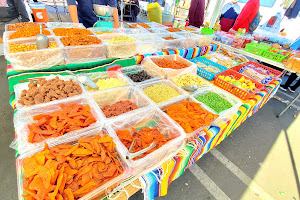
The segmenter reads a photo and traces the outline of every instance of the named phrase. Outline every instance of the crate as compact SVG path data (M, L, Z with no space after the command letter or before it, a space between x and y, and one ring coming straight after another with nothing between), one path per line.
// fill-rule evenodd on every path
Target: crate
M264 70L268 70L270 73L270 74L274 75L274 78L272 79L275 79L281 76L282 74L282 72L266 66L252 61L248 61L248 62L243 63L231 68L231 70L238 72L239 72L240 68L241 68L250 64L255 65L255 66L263 68ZM269 75L267 74L262 72L256 71L258 72L265 75Z
M207 28L204 27L201 29L201 33L204 35L211 35L215 32L213 31L215 30Z
M191 59L190 61L195 63L198 62L198 61L203 63L207 65L211 65L220 69L221 71L217 73L212 73L199 67L197 67L197 74L202 77L210 81L212 81L214 79L215 75L216 75L223 71L227 70L227 68L226 67L216 63L207 59L202 57L198 57L198 58Z
M222 89L223 89L234 95L243 100L246 100L256 93L254 92L249 92L242 89L238 87L233 84L223 80L224 79L219 78L220 75L227 76L231 75L237 79L239 79L243 76L246 78L244 79L248 79L255 83L256 89L258 92L262 87L263 89L264 85L250 78L230 69L227 70L222 72L218 74L215 78L214 84Z
M248 43L250 44L246 44L245 49L245 51L258 55L262 55L266 52L264 51L269 51L267 50L271 49L271 47L267 45L252 43Z
M277 62L281 62L289 56L287 55L283 55L269 51L265 51L262 55L263 57L273 60ZM282 52L285 50L278 50Z

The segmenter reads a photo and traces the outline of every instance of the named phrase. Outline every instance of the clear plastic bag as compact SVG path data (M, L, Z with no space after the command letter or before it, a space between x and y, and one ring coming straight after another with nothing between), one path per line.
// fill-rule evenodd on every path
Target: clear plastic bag
M104 117L97 105L91 97L87 97L87 95L80 95L76 97L71 97L67 99L59 101L50 102L46 105L35 105L28 108L25 108L17 112L14 116L14 126L16 130L16 138L14 142L9 146L12 148L17 150L22 155L28 152L28 153L34 151L43 147L45 142L50 145L56 145L59 141L76 136L84 136L89 130L102 128L104 119ZM32 143L28 142L29 129L27 125L34 123L33 117L37 115L44 114L49 114L55 111L62 110L60 107L60 104L65 104L69 105L70 103L74 103L82 105L89 105L91 110L90 111L96 120L96 122L87 127L83 128L73 131L67 133L62 136L50 138L43 141L39 143Z
M130 113L135 112L142 108L144 108L148 106L153 104L151 100L141 91L138 88L130 86L131 87L114 88L103 91L98 91L93 93L92 96L94 100L98 105L101 110L103 106L107 105L111 105L117 102L122 101L128 100L138 106L138 109L133 110L126 113L121 114L117 116L108 118L106 119L112 120L115 118L123 116Z
M123 74L117 71L105 71L107 72L103 72L87 73L83 73L86 75L96 84L97 84L98 80L103 79L114 78L119 80L122 84L122 86L118 86L116 87L121 87L126 86L131 84L130 80ZM92 89L86 86L85 88L89 91L88 92L98 91L100 89ZM106 88L102 90L109 89L110 88ZM112 88L114 87L109 87Z
M35 50L19 52L15 53L10 53L10 49L9 44L25 44L32 45L36 44L35 38L23 39L17 39L7 43L4 43L4 53L5 57L11 64L14 69L19 70L46 69L55 66L64 64L64 55L61 42L55 37L54 37L48 36L50 42L56 42L57 46L58 47L43 49Z
M173 33L163 33L161 34L155 34L159 37L163 39L163 50L170 50L179 49L183 48L183 44L185 40L185 38L177 34ZM169 38L170 39L165 39L165 38Z
M136 174L145 170L159 163L163 159L168 156L173 155L184 142L185 134L182 128L175 122L166 114L155 107L151 107L134 113L128 114L114 120L110 121L110 125L109 129L113 129L109 133L122 148L121 154L124 158L129 152L125 145L122 144L116 133L118 131L127 129L132 131L132 128L140 129L144 127L148 127L153 128L157 127L160 132L164 134L166 138L173 138L164 145L156 150L142 158L135 160L127 160L128 165L131 167L133 174Z
M164 79L164 77L156 72L150 69L140 65L135 65L137 66L131 66L123 68L122 67L119 71L126 75L126 76L131 83L131 84L136 85L147 83L159 80ZM129 74L135 74L139 72L144 71L142 70L146 71L146 72L149 76L153 77L153 78L140 82L135 82L128 77Z
M164 29L166 28L152 28L150 29L146 29L151 33L155 33L160 34L164 33L165 34L169 34L169 32Z
M179 95L168 100L164 102L158 103L156 103L150 98L153 102L154 103L159 107L163 107L163 106L168 104L171 101L177 101L175 100L183 97L187 97L188 95L188 93L187 93L183 90L177 86L169 80L160 80L158 81L149 82L147 83L138 85L139 89L140 87L142 91L147 88L154 85L165 85L170 87L174 89Z
M107 57L110 58L119 58L130 57L136 55L138 51L138 41L129 36L125 34L120 34L117 33L113 34L103 34L98 36L105 41L106 48L107 52ZM110 41L111 40L117 36L121 36L122 35L127 36L127 37L132 39L136 42L120 43L109 43Z
M201 38L202 37L196 34L190 33L192 32L178 32L180 33L176 33L179 35L185 38L186 38L183 44L183 48L192 48L197 47Z
M179 105L181 102L186 101L199 103L202 108L203 109L208 111L210 110L208 110L194 98L191 96L183 96L179 98L178 98L168 102L168 103L162 106L160 106L160 109L166 113L167 110L169 106L174 105ZM206 127L208 130L209 126L203 126L201 127L200 127L196 130L190 133L186 133L185 131L186 137L187 138L191 138L195 135L199 135L199 133L201 133ZM211 123L212 125L218 118ZM177 122L174 123L176 123L180 126Z
M85 28L83 24L82 23L78 23L64 22L47 22L47 27L52 29L57 28Z
M208 46L210 45L213 39L214 35L202 35L201 31L193 31L192 33L199 35L200 35L199 43L198 45L199 47Z
M88 28L88 30L90 30L96 35L108 34L113 33L121 33L120 29L109 28L93 27L92 28Z
M99 199L104 197L109 194L125 180L130 174L130 169L127 164L121 153L122 149L119 143L117 143L114 138L113 142L116 144L115 151L118 153L117 156L118 161L120 162L123 169L123 173L102 185L91 192L80 198L80 200ZM24 174L23 163L24 159L30 157L39 152L43 150L43 147L33 152L27 153L18 157L16 161L17 175L18 179L17 184L18 182L18 195L19 199L23 199L22 194L26 194L24 188L25 181ZM107 132L109 131L107 127L102 128L89 131L84 136L80 136L70 137L59 141L58 143L49 145L50 148L54 146L61 145L76 145L81 138L91 138L97 135L112 135Z
M29 82L23 82L25 83L21 83L14 85L15 98L16 102L16 109L19 110L24 107L31 107L29 106L23 105L19 103L18 102L18 101L20 98L23 90L28 90L28 86ZM62 80L66 81L71 80L78 84L81 88L82 89L82 93L81 94L85 93L86 91L82 84L71 76L67 76L53 75L49 75L51 76L38 77L40 78L44 78L47 80L56 79L54 78L59 77L60 80ZM70 97L68 97L58 100L53 100L59 102L60 101ZM40 105L45 105L48 103L40 103L42 104L37 104ZM74 95L77 96L79 95ZM49 101L52 102L54 101ZM35 105L37 105L36 103Z
M149 33L147 29L141 28L123 28L125 29L121 29L120 32L127 34L144 34Z
M143 66L157 72L157 73L161 74L164 78L169 79L176 76L180 74L185 74L189 73L192 74L196 74L197 72L197 68L196 64L189 61L185 59L178 55L174 54L175 55L156 56L149 56L144 59L142 63ZM178 69L164 68L160 67L153 62L157 61L162 59L166 59L168 60L177 61L186 64L188 67L180 69Z
M67 64L68 63L76 63L89 62L102 60L106 58L106 51L104 42L101 40L101 44L85 45L84 45L64 46L63 48L65 55ZM91 36L96 38L100 39L98 36ZM59 37L60 39L63 37Z
M158 37L153 34L134 34L136 35L131 35L131 36L139 41L138 46L138 54L143 54L152 53L161 52L163 48L163 41L162 39Z
M211 87L200 90L196 92L192 95L195 100L199 103L207 110L212 113L217 114L221 117L219 118L223 120L225 119L225 121L231 118L233 114L235 114L240 106L242 105L242 103L240 99L229 93L224 90L218 88L214 86L211 86ZM202 95L209 93L210 92L212 92L217 94L221 97L229 102L232 106L231 108L224 110L218 113L212 108L202 102L198 101L199 100L195 99Z

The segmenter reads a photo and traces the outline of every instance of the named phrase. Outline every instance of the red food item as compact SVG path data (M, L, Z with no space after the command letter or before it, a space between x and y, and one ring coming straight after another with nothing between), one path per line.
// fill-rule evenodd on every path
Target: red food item
M73 103L69 104L71 105L60 104L61 110L55 111L49 114L43 115L43 114L35 116L32 120L36 120L36 123L32 123L31 125L27 125L30 131L28 138L28 142L33 143L37 142L41 142L49 138L54 137L58 137L63 135L66 133L86 127L96 122L96 120L92 114L91 114L89 105L84 106Z
M124 113L137 109L138 109L138 106L130 101L128 100L124 100L126 101L119 101L111 105L104 105L101 109L107 118L117 116Z
M156 127L152 129L148 127L144 127L139 131L133 128L133 130L132 128L133 134L128 130L121 130L116 132L119 138L124 145L129 149L134 139L135 143L132 149L131 153L134 153L139 151L150 146L155 140L156 142L156 146L150 150L141 155L140 158L144 157L162 146L172 139L173 138L165 138L164 134L159 131L157 127ZM132 160L136 160L139 159L139 157L137 157Z
M164 58L162 59L158 59L154 61L153 62L160 67L164 68L179 69L185 68L189 66L188 65L184 63L178 61L168 60Z
M117 159L117 153L114 151L115 145L112 138L105 135L102 136L98 135L93 138L81 138L77 145L61 145L55 146L50 149L46 143L44 150L29 157L24 159L23 163L24 177L25 181L24 186L24 192L22 196L27 200L39 200L37 199L53 200L57 199L76 200L104 184L123 173L123 169L120 162Z
M190 133L194 131L203 126L210 126L211 122L219 116L202 109L200 104L195 102L184 101L177 105L172 105L167 108L167 114L174 120L184 129L186 133Z

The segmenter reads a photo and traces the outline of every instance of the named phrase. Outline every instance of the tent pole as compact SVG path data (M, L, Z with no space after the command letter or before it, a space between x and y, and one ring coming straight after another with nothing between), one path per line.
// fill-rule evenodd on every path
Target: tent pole
M222 8L224 4L225 0L217 0L217 2L214 9L212 18L211 19L209 27L211 29L213 28L218 18L220 11Z

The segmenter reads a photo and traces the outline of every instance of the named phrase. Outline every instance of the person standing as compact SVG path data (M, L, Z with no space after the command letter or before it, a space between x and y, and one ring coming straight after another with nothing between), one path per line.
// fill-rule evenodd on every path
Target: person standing
M189 25L191 25L199 28L203 23L204 21L205 2L205 1L206 0L192 0L190 5L188 17L189 19Z
M254 19L258 13L259 11L260 4L260 0L249 0L245 5L236 20L233 26L229 31L230 32L238 31L239 28L245 28L247 33L248 31L249 33L249 27L251 23Z
M231 29L235 21L239 14L240 14L241 10L240 6L237 4L238 0L232 0L232 2L228 3L222 8L221 12L220 21L219 23L221 27L221 30L227 32Z
M94 13L93 4L102 5L113 7L114 28L118 28L119 26L119 20L117 6L117 1L115 0L67 0L69 12L73 23L83 23L86 28L91 27L95 24L98 19L97 17Z
M5 28L5 24L12 24L20 22L26 22L30 21L29 16L28 14L23 0L0 0L0 30L1 34L3 32Z
M280 90L281 88L284 92L285 91L288 89L292 92L294 93L300 85L300 78L292 87L291 85L297 78L298 77L296 73L292 73L289 77L285 84L280 86Z

